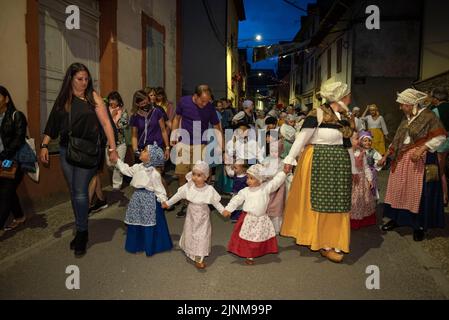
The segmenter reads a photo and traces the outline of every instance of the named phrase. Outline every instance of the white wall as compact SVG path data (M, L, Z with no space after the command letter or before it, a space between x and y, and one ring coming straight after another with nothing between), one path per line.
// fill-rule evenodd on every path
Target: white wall
M7 88L11 95L17 108L26 114L27 109L28 91L27 60L27 50L25 32L26 0L17 0L13 1L7 0L0 0L0 31L2 47L0 51L0 84Z
M176 96L176 0L167 0L163 1L151 0L118 0L117 25L118 51L118 90L123 97L126 108L130 109L134 92L142 88L142 38L141 15L142 10L149 16L165 27L166 36L165 41L166 67L165 65L166 82L165 89L169 100L175 102Z

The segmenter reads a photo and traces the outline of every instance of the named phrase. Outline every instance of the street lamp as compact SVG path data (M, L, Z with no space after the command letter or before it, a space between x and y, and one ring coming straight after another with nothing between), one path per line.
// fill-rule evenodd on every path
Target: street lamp
M258 73L258 75L260 78L263 74L262 73Z
M243 42L247 42L252 41L261 42L263 38L262 39L262 35L258 34L256 35L254 36L256 37L242 39L238 40L239 43Z

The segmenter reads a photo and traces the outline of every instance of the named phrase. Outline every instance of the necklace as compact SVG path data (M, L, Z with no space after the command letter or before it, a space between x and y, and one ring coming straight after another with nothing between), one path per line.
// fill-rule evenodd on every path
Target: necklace
M86 101L86 100L85 96L81 96L74 94L76 97L84 101Z

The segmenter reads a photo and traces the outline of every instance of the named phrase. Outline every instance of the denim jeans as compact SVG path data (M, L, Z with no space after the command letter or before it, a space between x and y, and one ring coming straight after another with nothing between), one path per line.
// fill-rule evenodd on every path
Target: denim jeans
M78 231L88 231L88 218L89 204L88 189L90 181L97 172L97 168L86 169L71 165L67 162L66 157L67 149L64 147L60 147L60 158L62 170L70 191L73 210L75 215L76 229Z

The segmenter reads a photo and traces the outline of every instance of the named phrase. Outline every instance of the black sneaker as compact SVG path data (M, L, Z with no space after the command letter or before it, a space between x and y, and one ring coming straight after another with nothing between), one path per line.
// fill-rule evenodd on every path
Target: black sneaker
M95 204L91 207L89 209L89 214L98 212L104 209L108 208L108 204L107 204L106 200L97 200Z
M176 215L176 218L184 218L186 215L187 206L184 205L181 209Z

